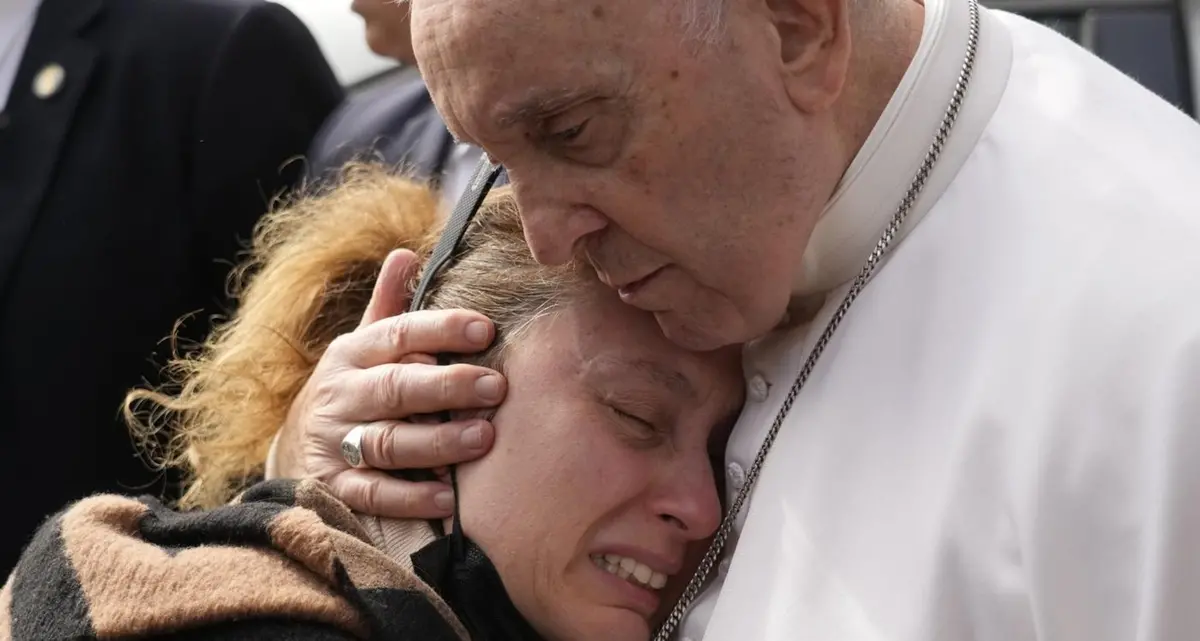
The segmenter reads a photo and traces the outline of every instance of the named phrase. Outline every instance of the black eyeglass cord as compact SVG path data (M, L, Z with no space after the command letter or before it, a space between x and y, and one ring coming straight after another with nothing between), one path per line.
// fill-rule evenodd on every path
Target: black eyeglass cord
M409 311L422 310L427 295L440 273L454 262L458 257L461 244L466 232L502 170L501 166L490 162L485 153L477 166L466 189L457 202L447 221L442 233L429 258L425 269L412 295ZM467 551L460 521L457 476L457 466L450 466L450 477L454 500L453 516L455 525L450 533L451 539L450 552L456 559L463 559ZM410 469L407 475L415 480L432 479L433 473L425 470L415 474ZM437 360L440 365L450 364L450 357L446 354L437 354ZM437 416L440 422L451 422L450 412L442 412Z

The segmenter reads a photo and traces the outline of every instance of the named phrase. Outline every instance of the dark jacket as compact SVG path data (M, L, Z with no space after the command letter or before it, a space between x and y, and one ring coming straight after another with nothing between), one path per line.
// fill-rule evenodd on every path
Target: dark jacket
M283 7L257 0L43 0L4 115L0 119L0 487L21 489L0 527L0 573L10 570L28 534L49 514L67 501L105 490L155 491L154 476L137 457L118 412L125 390L154 377L168 350L161 342L181 315L196 312L183 335L197 339L207 332L209 316L220 310L229 264L272 197L298 179L304 163L288 161L303 156L317 129L342 98L341 89L308 30ZM49 65L60 65L66 74L60 88L47 98L34 95L34 78Z
M327 121L315 138L309 153L310 179L326 182L336 178L337 172L348 161L377 162L400 170L412 177L428 180L438 188L446 172L453 170L451 159L456 145L435 106L416 68L410 67L379 79L369 86L349 96ZM507 176L502 172L495 185L507 185Z
M378 80L372 85L348 97L327 121L314 139L309 155L311 176L325 179L349 160L369 160L404 168L417 177L437 179L445 170L454 142L435 108L423 82L415 68L409 68Z

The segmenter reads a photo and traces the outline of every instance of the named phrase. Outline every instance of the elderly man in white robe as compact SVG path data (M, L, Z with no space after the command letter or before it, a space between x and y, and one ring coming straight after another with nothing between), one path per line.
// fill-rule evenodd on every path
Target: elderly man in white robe
M698 351L744 342L748 403L725 453L729 515L693 585L657 637L689 640L990 641L1180 641L1200 636L1200 125L1076 45L1026 19L956 0L414 0L412 32L421 69L450 130L504 165L519 198L529 246L539 261L556 264L580 256L629 304L654 313L668 338ZM284 429L306 445L279 451L285 470L318 475L360 511L427 518L449 510L445 485L406 482L341 461L339 442L359 423L365 467L389 469L430 467L478 458L496 437L486 420L409 426L413 413L494 405L504 393L502 376L471 366L436 367L427 353L475 351L492 333L479 314L457 311L404 314L381 321L391 342L366 343L344 362L321 364ZM382 288L375 316L401 311L405 302Z

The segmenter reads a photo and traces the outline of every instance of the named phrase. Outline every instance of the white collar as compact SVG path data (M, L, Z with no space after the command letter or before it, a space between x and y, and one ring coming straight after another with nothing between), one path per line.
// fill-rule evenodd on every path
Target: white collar
M794 294L801 296L825 293L852 280L861 269L920 167L946 112L967 51L970 20L969 3L965 0L925 0L925 20L919 48L890 101L823 211L802 258L803 276ZM973 73L958 119L922 193L910 213L893 246L915 227L945 190L975 146L1004 92L1012 60L1012 44L1006 27L981 6L979 43Z
M41 0L0 0L0 112L4 111L28 40L31 34Z
M23 21L36 12L42 0L6 0L0 4L0 25L4 25Z
M42 0L0 0L0 52L13 52L17 43L11 39L24 31L30 31ZM20 55L21 51L15 51L14 55Z

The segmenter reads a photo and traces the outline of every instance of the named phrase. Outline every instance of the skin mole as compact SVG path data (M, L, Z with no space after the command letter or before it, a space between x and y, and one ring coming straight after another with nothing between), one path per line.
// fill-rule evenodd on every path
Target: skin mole
M596 19L603 19L605 14L604 9L602 5L595 5L592 9L592 16Z

